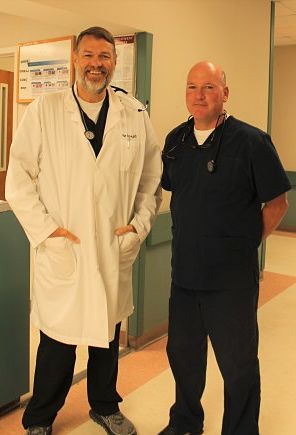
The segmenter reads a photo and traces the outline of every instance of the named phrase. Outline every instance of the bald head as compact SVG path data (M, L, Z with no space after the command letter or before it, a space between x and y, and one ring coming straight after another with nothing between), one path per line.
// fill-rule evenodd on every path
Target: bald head
M223 104L227 101L229 92L226 83L226 77L224 72L220 66L207 61L196 63L189 71L187 79L186 94L186 101L187 107L190 113L194 118L196 128L205 130L214 128L220 115L223 113Z
M224 71L222 69L220 65L215 65L214 63L207 61L201 61L192 66L188 74L188 78L189 80L190 76L196 73L202 73L206 74L211 75L221 82L222 86L226 86L226 75Z

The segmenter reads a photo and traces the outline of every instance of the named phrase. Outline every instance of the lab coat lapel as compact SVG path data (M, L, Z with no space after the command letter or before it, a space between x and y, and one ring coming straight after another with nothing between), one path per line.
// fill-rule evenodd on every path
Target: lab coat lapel
M82 139L87 146L89 151L92 158L92 159L96 160L96 157L90 141L85 138L84 132L85 130L82 122L80 113L76 102L74 98L72 93L72 89L70 88L67 92L65 96L64 106L66 111L69 113L72 122L76 124L78 127L77 131L79 131L81 141ZM75 89L75 93L76 91L76 84L74 85Z
M123 106L121 102L119 97L109 88L108 87L109 99L109 109L104 132L104 136L118 123L121 121L122 112L123 110Z
M73 122L78 123L82 123L80 114L76 103L72 93L72 88L69 88L65 96L65 110L70 113L71 119Z

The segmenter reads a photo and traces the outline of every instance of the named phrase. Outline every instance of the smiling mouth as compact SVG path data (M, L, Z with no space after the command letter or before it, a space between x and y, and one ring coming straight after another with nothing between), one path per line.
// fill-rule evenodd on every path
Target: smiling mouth
M86 74L90 77L96 78L100 78L101 76L105 76L106 74L106 72L102 71L86 71Z

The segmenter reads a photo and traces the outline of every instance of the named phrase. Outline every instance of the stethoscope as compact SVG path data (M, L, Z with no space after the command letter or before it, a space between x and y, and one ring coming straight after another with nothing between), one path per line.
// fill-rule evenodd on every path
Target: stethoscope
M214 173L217 169L217 161L219 152L221 147L223 134L226 120L228 116L226 110L218 116L214 130L211 134L209 139L210 145L207 139L207 144L201 145L196 144L192 144L189 146L193 149L203 149L207 148L212 144L216 134L217 127L220 126L219 121L223 116L221 131L214 154L207 163L206 166L207 170L210 174ZM177 157L176 149L185 143L185 139L191 134L194 127L194 119L192 114L188 119L186 127L181 139L181 143L177 144L165 153L163 155L165 158L175 160Z
M120 91L121 92L122 92L127 95L129 93L126 90L116 86L112 85L109 86L116 92ZM138 108L137 111L139 112L143 112L147 110L149 106L149 102L147 99L145 102L145 106L144 103L142 108Z
M95 132L89 129L87 125L84 112L76 96L74 89L74 84L72 87L72 93L75 100L77 104L80 114L81 120L83 124L84 128L84 136L90 141L94 139L95 137ZM107 109L108 111L109 104L108 97L106 101L106 96L103 103L103 105L108 105Z
M89 129L86 122L84 112L79 102L74 90L74 84L72 87L72 93L75 100L77 104L80 114L82 123L83 123L84 129L84 136L90 141L94 139L95 137L95 132ZM104 100L102 108L102 112L107 114L109 106L109 103L108 94L107 94ZM120 91L124 93L124 94L128 94L128 92L121 88L111 85L110 87L116 92ZM136 109L139 112L143 112L147 110L149 104L148 100L146 100L146 104L141 108Z

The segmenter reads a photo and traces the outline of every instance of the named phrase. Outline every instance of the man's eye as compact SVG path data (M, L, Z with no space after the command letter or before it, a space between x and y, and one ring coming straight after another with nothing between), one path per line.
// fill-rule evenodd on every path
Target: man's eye
M207 85L206 84L205 89L210 90L214 88L215 87L211 85Z
M188 89L190 90L194 90L197 88L193 85L188 85Z

